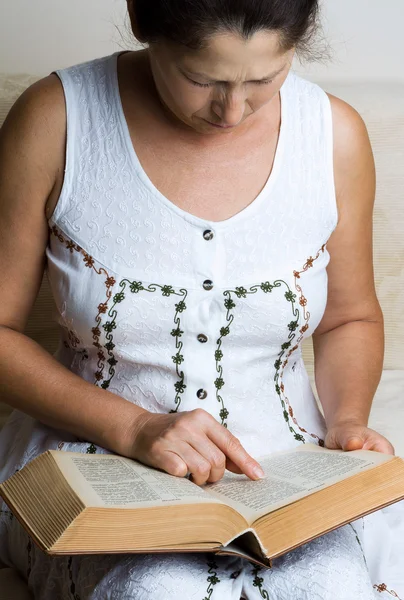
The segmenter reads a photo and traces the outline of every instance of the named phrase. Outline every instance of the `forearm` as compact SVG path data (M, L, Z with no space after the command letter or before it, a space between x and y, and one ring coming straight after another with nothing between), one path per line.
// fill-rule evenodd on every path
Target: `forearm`
M384 347L383 318L370 321L357 321L345 324L331 331L313 337L315 357L315 372L316 384L321 404L323 408L328 429L340 423L353 422L367 425L373 399L379 383L383 365Z
M11 329L0 327L0 400L52 427L65 430L82 439L90 441L120 454L124 454L131 428L137 417L148 412L116 395L92 385L70 371L59 363L37 344L25 336Z

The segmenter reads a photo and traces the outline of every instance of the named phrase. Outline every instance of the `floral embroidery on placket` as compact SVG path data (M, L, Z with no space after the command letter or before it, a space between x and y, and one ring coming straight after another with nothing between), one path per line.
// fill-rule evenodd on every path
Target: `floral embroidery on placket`
M255 587L259 590L261 597L265 599L266 600L270 600L270 597L268 593L263 587L263 585L264 579L258 575L262 569L263 568L258 565L253 565L252 575L254 576L253 585Z
M237 305L234 297L240 299L261 291L265 294L269 294L282 287L286 288L284 295L287 302L291 304L292 320L288 325L289 333L288 338L282 345L277 359L274 364L275 370L275 389L280 399L284 418L289 430L297 441L305 444L305 439L302 433L310 435L313 439L317 439L321 446L322 442L316 434L310 434L299 425L287 398L284 394L285 388L282 379L284 369L288 363L289 356L298 348L298 343L290 350L284 362L283 357L294 341L299 324L300 312L295 303L297 297L284 280L277 280L271 283L269 281L251 286L247 289L243 286L237 287L233 290L227 290L222 293L225 297L224 305L227 311L226 316L227 325L220 329L220 336L217 341L217 348L215 352L216 370L219 376L215 381L216 397L221 406L220 415L222 426L227 427L227 419L229 415L229 409L225 406L223 397L220 391L225 386L223 367L221 363L224 355L223 348L223 339L230 335L232 324L235 318L233 310ZM290 420L296 425L300 432L296 431ZM302 334L298 342L303 338ZM303 329L307 330L305 325Z
M217 575L217 571L218 567L214 559L213 560L210 556L207 562L209 568L207 580L209 584L207 590L207 596L204 597L203 600L211 600L215 585L220 582L220 580Z
M106 335L107 342L105 346L109 356L108 364L110 365L108 373L109 377L104 379L101 385L102 389L108 389L116 371L115 367L118 363L113 352L115 347L113 333L116 328L116 321L118 314L117 306L124 301L128 290L133 294L139 294L140 292L153 293L160 291L163 297L179 296L181 299L175 306L174 324L175 328L171 330L171 335L175 340L176 354L171 357L174 364L178 380L174 385L175 396L174 401L176 408L170 411L172 414L178 412L186 388L184 371L180 368L184 361L182 337L184 333L181 328L181 314L186 310L187 306L185 301L189 292L185 289L181 289L177 291L170 285L148 284L147 287L140 281L132 281L125 279L119 283L120 292L116 293L113 299L113 304L106 315L111 319L103 325Z

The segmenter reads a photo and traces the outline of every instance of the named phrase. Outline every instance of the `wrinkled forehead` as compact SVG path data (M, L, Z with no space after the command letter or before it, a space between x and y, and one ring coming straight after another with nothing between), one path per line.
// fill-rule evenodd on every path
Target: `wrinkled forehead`
M199 74L213 80L222 81L255 80L262 79L278 72L287 63L294 51L285 52L281 45L278 32L259 31L247 40L236 34L230 33L216 34L208 39L205 46L199 50L194 50L183 47L174 47L172 56L178 67L192 74Z

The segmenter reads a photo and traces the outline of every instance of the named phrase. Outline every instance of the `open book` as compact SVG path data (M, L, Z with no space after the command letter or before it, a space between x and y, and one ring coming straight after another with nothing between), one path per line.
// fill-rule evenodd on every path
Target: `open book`
M312 445L303 445L293 450L270 455L259 460L267 475L263 480L251 481L246 476L227 473L220 482L199 487L186 478L177 478L134 461L114 455L85 455L78 453L48 451L32 461L0 486L0 494L33 539L46 553L54 555L67 554L147 552L209 552L241 556L265 566L271 566L271 560L323 534L360 517L404 498L404 463L402 459L367 451L342 452L329 450Z

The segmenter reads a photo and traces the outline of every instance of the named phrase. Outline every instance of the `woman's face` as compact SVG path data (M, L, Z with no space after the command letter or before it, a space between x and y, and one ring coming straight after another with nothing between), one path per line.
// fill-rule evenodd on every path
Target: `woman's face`
M218 34L211 38L207 47L202 50L195 51L169 42L158 42L149 48L150 63L156 87L161 101L177 119L200 134L222 134L234 131L245 123L251 123L254 115L277 95L288 74L294 53L293 49L287 52L281 49L277 33L262 31L255 34L250 40L246 41L236 34L230 33Z

